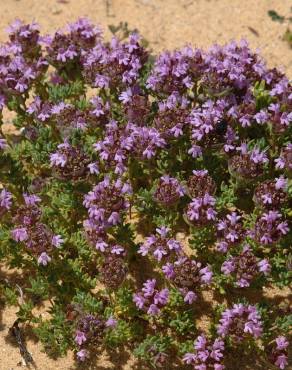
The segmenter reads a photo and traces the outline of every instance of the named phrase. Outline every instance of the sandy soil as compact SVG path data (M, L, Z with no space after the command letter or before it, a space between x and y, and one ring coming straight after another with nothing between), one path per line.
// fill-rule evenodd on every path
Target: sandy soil
M177 48L189 43L196 46L205 48L215 43L225 43L232 39L238 40L242 38L247 38L253 48L259 48L270 66L282 67L292 79L292 67L291 48L281 39L288 25L271 22L267 14L268 10L273 9L284 15L289 15L292 0L116 0L0 0L0 42L6 39L4 28L17 17L26 21L37 20L44 32L50 32L62 27L69 21L73 21L80 16L88 16L95 22L101 24L106 31L106 37L110 36L106 26L110 24L116 25L121 21L128 21L130 29L137 28L149 42L155 52L169 48ZM0 307L0 370L15 370L21 367L21 358L18 348L11 345L8 330L16 319L16 308L12 307L6 308ZM27 339L28 347L33 357L39 370L67 370L76 369L71 352L65 359L51 360L41 350L41 346L34 337L30 335ZM103 353L90 366L86 365L81 369L107 370L105 369L119 370L142 369L141 365L136 365L132 357L126 353L113 356L109 354ZM265 295L277 305L289 293L269 290ZM259 367L255 364L242 364L237 362L230 365L230 370L258 369L267 370L267 367Z

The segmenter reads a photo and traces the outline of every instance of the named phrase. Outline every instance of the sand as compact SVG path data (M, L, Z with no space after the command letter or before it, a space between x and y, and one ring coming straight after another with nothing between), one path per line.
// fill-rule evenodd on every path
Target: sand
M128 22L130 29L137 28L150 43L150 46L156 53L164 49L179 48L189 43L195 46L206 48L215 43L226 43L232 39L239 40L246 37L252 47L260 49L269 66L276 66L286 71L287 75L292 79L292 54L288 44L281 39L288 26L287 23L272 22L267 14L268 10L273 9L285 16L290 16L291 0L155 0L15 0L0 0L0 41L6 40L5 27L17 17L28 22L35 20L40 24L43 32L51 32L64 26L68 21L72 21L81 16L87 16L93 21L100 24L105 30L106 38L110 35L107 26L111 24L118 25L120 21ZM15 370L22 367L20 354L18 348L10 344L8 330L16 319L17 308L0 306L0 370ZM32 335L27 340L28 347L39 370L66 370L77 369L71 352L63 359L51 360L42 351L42 347ZM142 365L136 364L131 354L124 353L113 357L107 353L102 353L99 358L89 365L81 366L82 369L104 370L108 369L117 370L143 369ZM227 370L261 369L266 370L268 368L246 363L231 363ZM275 304L287 297L287 291L269 291L265 292L271 301L275 298ZM46 315L45 310L40 309L40 314ZM4 276L8 276L4 270Z

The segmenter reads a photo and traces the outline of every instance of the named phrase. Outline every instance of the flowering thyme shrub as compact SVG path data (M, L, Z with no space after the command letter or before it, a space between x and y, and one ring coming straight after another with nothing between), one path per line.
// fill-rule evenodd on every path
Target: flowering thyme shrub
M8 30L8 41L0 46L0 225L0 258L6 268L15 269L30 277L21 281L22 299L18 304L18 291L9 279L1 281L0 287L7 303L19 305L18 316L21 322L30 322L49 355L63 355L71 348L79 361L88 361L101 349L129 348L139 359L156 367L171 367L220 370L228 367L224 356L235 356L238 349L248 356L256 350L261 361L282 369L288 365L289 308L264 297L263 288L289 286L291 275L291 234L289 226L291 215L291 155L292 87L287 77L276 69L269 69L258 55L243 41L222 46L215 45L207 51L187 47L173 52L166 51L155 57L151 55L138 34L127 32L105 42L101 30L84 18L51 35L42 36L36 24L27 25L17 20ZM50 305L48 317L35 316L34 307L44 302ZM18 135L5 131L8 110ZM203 332L199 329L203 311L211 326Z

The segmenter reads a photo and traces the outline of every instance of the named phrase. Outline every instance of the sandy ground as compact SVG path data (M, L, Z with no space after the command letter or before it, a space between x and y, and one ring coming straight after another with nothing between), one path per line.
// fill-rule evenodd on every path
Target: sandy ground
M117 0L0 0L0 41L6 40L5 27L17 17L28 22L34 20L40 24L43 32L51 32L64 26L68 21L72 21L81 16L87 16L93 21L102 25L105 30L106 37L110 36L106 26L111 24L116 25L121 21L128 21L130 29L137 28L149 42L155 52L169 48L177 48L189 43L195 46L206 48L214 43L224 43L234 39L246 38L254 49L258 47L270 66L277 66L283 68L292 79L292 66L291 49L282 39L284 33L287 28L287 24L281 24L271 21L267 14L268 10L273 9L284 15L289 15L292 0ZM4 308L0 305L0 370L16 370L21 368L21 357L17 348L10 344L8 330L16 318L16 307ZM71 352L65 359L51 360L41 350L41 346L33 336L28 341L28 349L32 354L38 369L43 370L67 370L76 369ZM126 370L135 369L142 370L143 367L135 366L133 358L128 354L117 355L113 358L108 354L102 353L90 367L86 365L81 369L110 370ZM255 365L247 365L234 363L229 370L260 369ZM271 300L276 299L277 294L270 291L266 293ZM265 366L262 370L268 370Z

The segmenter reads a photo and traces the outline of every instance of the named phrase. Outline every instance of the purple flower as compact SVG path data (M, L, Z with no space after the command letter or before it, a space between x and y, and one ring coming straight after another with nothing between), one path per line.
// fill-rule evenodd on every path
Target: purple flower
M136 305L139 309L143 309L146 302L146 299L140 294L134 294L133 296L133 300Z
M194 170L192 176L188 178L187 187L189 195L193 198L201 197L205 194L207 193L211 195L215 194L216 188L216 184L213 179L209 176L208 171L209 170Z
M62 235L54 235L52 239L52 245L58 248L59 247L64 243L64 241L61 236Z
M239 342L246 338L252 337L257 338L261 337L262 331L262 324L260 316L255 306L249 305L238 304L234 304L231 309L227 309L222 313L217 330L218 335L225 337L228 335L234 340Z
M229 256L225 262L221 265L221 271L226 275L232 276L235 280L235 285L242 288L249 287L253 279L262 272L266 275L269 273L271 268L269 263L266 259L260 260L257 259L248 245L245 245L241 253L236 256Z
M268 261L267 259L263 259L259 261L258 264L259 271L265 274L265 275L270 273L271 267L271 266Z
M168 289L163 289L160 292L156 293L155 297L154 295L154 303L157 304L166 305L168 301L169 296L169 292Z
M183 358L183 361L188 364L193 366L193 369L200 370L214 369L218 370L222 370L226 367L220 362L223 361L224 353L223 355L225 349L223 340L217 337L214 342L209 339L203 334L198 336L194 343L194 353L186 353Z
M285 367L288 365L288 360L287 355L283 354L278 356L275 362L275 365L279 367L281 370L286 368Z
M0 193L0 215L1 215L6 211L10 209L12 205L12 194L8 191L6 189L2 189Z
M264 124L268 122L269 120L269 114L266 110L262 109L262 110L255 114L254 117L254 118L258 124Z
M41 198L34 194L25 194L27 193L23 194L23 197L26 205L29 206L33 206L40 202L41 202Z
M127 104L127 103L131 102L131 101L133 94L131 89L130 88L120 94L119 99L123 104Z
M242 241L245 235L245 231L243 227L242 217L236 212L232 212L227 214L225 218L220 220L217 224L217 233L219 240L216 244L217 250L224 253L229 249L238 244Z
M146 240L140 247L138 251L142 256L147 256L145 255L152 254L158 262L165 258L171 258L171 256L176 256L181 254L182 248L181 244L177 240L170 237L170 229L165 227L161 227L156 229L156 235L152 235L146 238Z
M288 364L288 351L289 343L286 337L284 336L278 336L266 349L269 361L281 369L285 369Z
M66 139L63 143L59 144L56 152L51 154L50 157L51 167L53 167L54 172L55 176L63 180L67 180L69 179L74 180L79 180L85 177L89 170L88 166L90 162L90 159L80 146L71 146Z
M170 279L174 277L174 271L173 264L172 264L168 262L166 265L162 266L162 270L165 275L168 279Z
M83 362L88 358L89 358L89 354L87 350L86 349L82 349L76 353L78 360L79 360Z
M191 203L187 207L186 212L187 220L195 226L202 226L208 224L216 219L217 212L214 210L214 206L217 199L207 193L201 197L193 198Z
M8 146L6 139L0 137L0 150L3 150L7 148Z
M12 233L12 237L15 241L20 242L27 240L28 236L28 234L26 228L22 227L24 228L17 228L13 230L12 229L11 235Z
M91 174L99 174L99 170L97 162L95 162L88 164L87 168L88 167Z
M46 266L51 260L51 256L50 258L46 252L45 252L41 253L41 254L38 259L38 263L41 265Z
M87 339L85 333L81 331L77 330L76 333L75 338L75 342L80 346L85 342L86 342Z
M195 300L196 302L197 296L193 291L188 291L184 297L184 302L189 303L187 304L192 304Z
M121 215L128 209L129 205L128 201L126 199L127 195L131 194L131 187L129 183L124 183L120 178L115 181L111 181L109 177L105 177L105 179L99 183L86 195L85 195L83 204L88 210L89 217L95 220L106 227L118 224L121 220Z
M165 147L166 143L165 139L163 139L161 135L155 128L147 127L140 127L132 124L128 124L129 136L132 143L132 154L137 155L141 159L149 159L155 156L158 149Z
M58 153L54 153L50 155L50 162L52 166L59 166L64 167L66 165L67 159L65 155L63 154Z
M161 177L158 182L154 194L154 198L157 202L166 207L172 206L172 205L176 204L179 200L184 194L184 190L182 186L177 179L173 178L169 176L165 175L165 176Z
M163 289L159 291L156 287L156 279L148 279L143 285L142 291L134 294L133 299L138 309L143 310L149 314L155 316L159 314L161 309L168 303L169 293L169 289Z
M278 211L270 210L257 218L256 223L254 229L251 233L251 236L258 242L265 245L271 245L279 241L282 236L287 234L289 230L288 224L286 221L282 221L282 216Z
M147 311L147 314L154 316L159 314L160 310L156 304L150 304L150 305Z
M275 339L277 347L277 350L283 350L287 348L288 348L289 344L289 342L288 342L286 337L282 336L280 336Z
M202 283L209 284L211 283L213 275L212 271L208 268L210 267L205 267L200 270L200 274Z
M99 240L98 242L97 240L96 246L95 244L96 249L102 252L105 252L106 248L108 248L108 244L104 241L103 240Z
M247 149L247 144L243 142L239 147L236 147L236 150L241 153L238 155L234 155L229 159L228 166L230 174L234 177L240 180L250 180L254 179L263 174L265 166L269 161L266 152L260 150L256 147L250 151Z
M110 318L106 321L105 325L106 327L113 328L117 326L118 321L112 317L108 317Z
M274 166L278 169L284 169L288 170L288 171L292 169L292 145L290 142L287 146L282 149L281 154L279 158L275 159L276 166Z
M168 263L164 265L162 269L165 275L180 291L184 298L184 301L190 304L194 302L197 298L197 293L203 287L210 284L212 280L213 275L211 270L207 266L202 269L201 263L194 261L187 257L181 257L173 263Z
M229 105L227 100L221 99L214 101L210 99L205 102L202 106L197 107L193 109L190 115L190 124L192 129L191 133L192 143L193 146L199 145L205 148L209 147L215 144L219 144L222 145L225 140L225 135L228 129L228 125L225 120L225 113L226 109Z
M143 285L142 291L145 297L148 297L153 295L155 290L156 280L154 279L150 279L152 280L147 280Z
M229 259L227 260L223 263L221 267L221 271L226 275L230 275L235 269L236 268L232 259Z
M203 70L202 54L200 50L196 50L186 47L181 50L172 53L167 51L160 54L155 63L153 70L148 78L146 86L155 91L169 95L174 92L178 92L182 94L187 92L187 89L192 88L194 79L199 77ZM197 66L194 69L193 66Z

